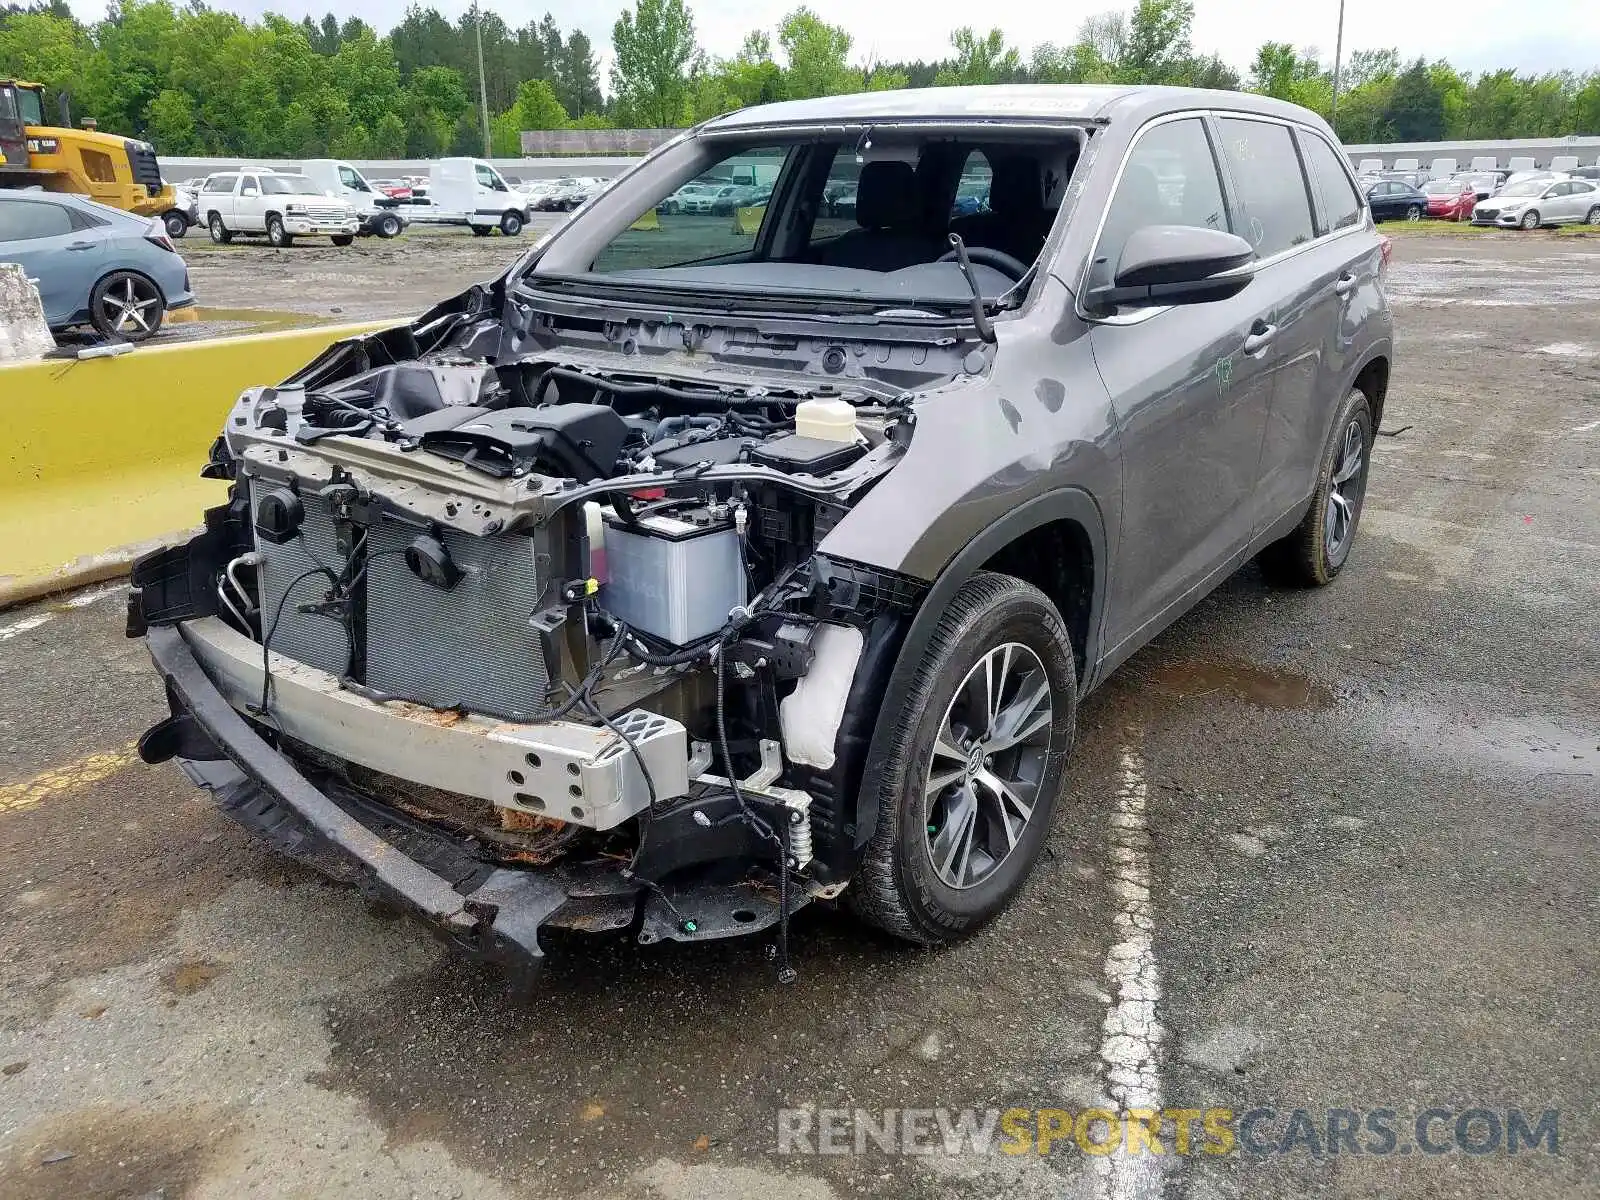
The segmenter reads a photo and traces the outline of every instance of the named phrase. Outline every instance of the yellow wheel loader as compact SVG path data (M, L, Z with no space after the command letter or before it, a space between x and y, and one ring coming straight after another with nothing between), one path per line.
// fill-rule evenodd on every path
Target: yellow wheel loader
M41 187L47 191L77 194L135 214L159 217L174 209L176 199L175 188L163 183L155 152L148 143L87 129L45 125L43 87L39 84L0 78L0 188Z

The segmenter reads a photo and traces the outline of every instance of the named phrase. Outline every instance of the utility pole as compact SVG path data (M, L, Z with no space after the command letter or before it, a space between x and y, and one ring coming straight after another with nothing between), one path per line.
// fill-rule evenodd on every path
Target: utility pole
M482 11L480 6L475 2L473 8L476 39L477 61L480 85L480 111L485 159L492 156L492 146L482 42Z
M1335 126L1335 135L1337 136L1336 124L1337 107L1341 81L1342 53L1342 39L1345 4L1344 0L1339 0L1339 12L1336 39L1336 47L1330 118L1330 126Z

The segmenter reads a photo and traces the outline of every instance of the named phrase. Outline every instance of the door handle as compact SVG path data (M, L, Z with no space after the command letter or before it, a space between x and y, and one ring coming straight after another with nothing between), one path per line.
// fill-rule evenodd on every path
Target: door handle
M1278 328L1275 324L1270 324L1259 318L1253 325L1243 347L1245 354L1253 356L1264 350L1276 335Z
M1351 273L1347 272L1338 277L1333 289L1338 296L1346 296L1354 289L1356 282L1355 276Z
M79 251L92 249L98 244L92 241L79 241L68 244L67 249L73 251Z

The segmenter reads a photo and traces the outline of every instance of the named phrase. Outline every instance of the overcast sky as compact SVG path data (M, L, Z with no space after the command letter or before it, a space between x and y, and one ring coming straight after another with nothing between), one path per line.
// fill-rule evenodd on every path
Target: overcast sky
M1403 57L1447 58L1459 68L1474 71L1504 66L1526 71L1600 69L1600 20L1588 0L1452 0L1447 3L1420 3L1415 0L1346 0L1344 50L1398 47ZM854 36L853 59L886 61L940 58L948 51L948 30L968 23L983 31L998 22L1010 41L1027 51L1040 41L1071 42L1084 15L1133 5L1112 0L1088 0L1081 4L1028 2L986 6L963 0L805 0L824 20L844 26ZM1216 52L1243 72L1263 40L1286 41L1300 48L1313 46L1332 59L1339 0L1195 0L1194 46L1204 53ZM750 28L771 28L801 0L688 0L702 46L714 55L732 55ZM602 56L602 84L610 58L610 30L624 0L483 0L514 28L550 10L563 29L583 28ZM254 16L269 9L297 18L335 10L341 18L357 14L384 32L402 17L407 0L211 0L212 6ZM101 17L105 0L70 0L81 18ZM433 6L453 17L470 7L467 0L438 0Z

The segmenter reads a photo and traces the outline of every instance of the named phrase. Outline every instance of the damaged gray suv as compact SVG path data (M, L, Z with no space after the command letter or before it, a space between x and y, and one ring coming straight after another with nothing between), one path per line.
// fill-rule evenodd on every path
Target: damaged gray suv
M174 760L230 814L280 848L402 903L466 949L520 969L538 965L541 929L632 930L640 942L709 939L771 928L787 975L787 918L808 902L841 898L868 921L916 944L942 944L980 929L1017 895L1037 861L1063 793L1079 698L1253 555L1290 585L1328 584L1350 556L1391 366L1391 323L1382 287L1387 255L1333 134L1309 111L1252 95L1143 88L1006 87L865 94L739 110L678 136L620 178L508 271L399 328L338 343L284 384L248 389L231 410L205 470L232 488L195 540L137 563L128 619L166 681L172 714L141 741L147 762ZM686 185L736 189L752 202L714 216L667 204Z

